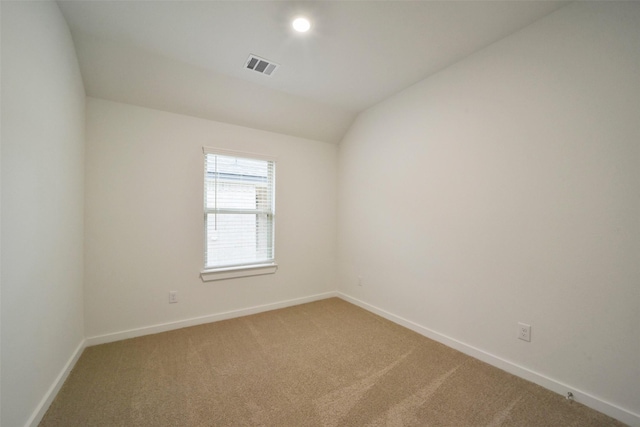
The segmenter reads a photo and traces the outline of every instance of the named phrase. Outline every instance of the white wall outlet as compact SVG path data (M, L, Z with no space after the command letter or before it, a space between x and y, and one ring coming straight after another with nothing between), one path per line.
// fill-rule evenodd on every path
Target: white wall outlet
M178 301L177 291L170 291L169 294L169 303L177 303Z
M363 286L362 281L362 276L358 276L358 280L357 282L358 286L362 287Z
M518 335L517 337L522 340L529 342L531 341L531 326L527 324L520 322L518 322Z

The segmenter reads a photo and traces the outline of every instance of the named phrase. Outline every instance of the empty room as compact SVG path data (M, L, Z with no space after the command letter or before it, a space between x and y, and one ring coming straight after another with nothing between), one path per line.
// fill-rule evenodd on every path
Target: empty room
M640 1L9 1L1 0L0 419L1 427L110 426L640 426Z

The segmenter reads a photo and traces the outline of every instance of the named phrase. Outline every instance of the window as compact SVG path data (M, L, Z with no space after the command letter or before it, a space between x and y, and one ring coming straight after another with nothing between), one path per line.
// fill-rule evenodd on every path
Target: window
M234 277L273 273L277 268L274 257L275 171L275 160L267 157L205 148L204 205L205 245L205 265L202 274L203 280L216 280Z

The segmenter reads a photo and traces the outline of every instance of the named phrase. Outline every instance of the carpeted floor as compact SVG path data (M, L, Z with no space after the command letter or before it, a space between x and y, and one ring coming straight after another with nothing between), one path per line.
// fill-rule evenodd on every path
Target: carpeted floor
M396 426L623 426L613 419L426 338L337 298L265 313L87 348L41 422L40 427L61 426Z

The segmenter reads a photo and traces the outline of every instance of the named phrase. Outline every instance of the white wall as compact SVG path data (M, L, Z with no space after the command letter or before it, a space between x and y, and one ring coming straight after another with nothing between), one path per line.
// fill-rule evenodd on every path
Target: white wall
M535 372L636 414L640 414L640 77L640 3L577 2L421 82L361 114L339 148L339 278L341 292L455 340ZM532 324L532 343L516 340L517 321ZM357 286L357 276L362 275L363 287ZM640 418L625 418L640 424Z
M1 425L6 427L23 426L35 416L47 397L50 389L83 342L83 173L85 96L75 52L68 28L55 2L2 2L2 239L2 331Z
M90 338L144 328L299 298L335 290L337 146L330 144L91 98L87 98L87 113L85 247L85 305L86 335ZM276 274L203 283L199 276L203 266L203 146L215 147L276 156L276 258L279 268ZM179 303L170 305L167 298L170 290L178 291Z

